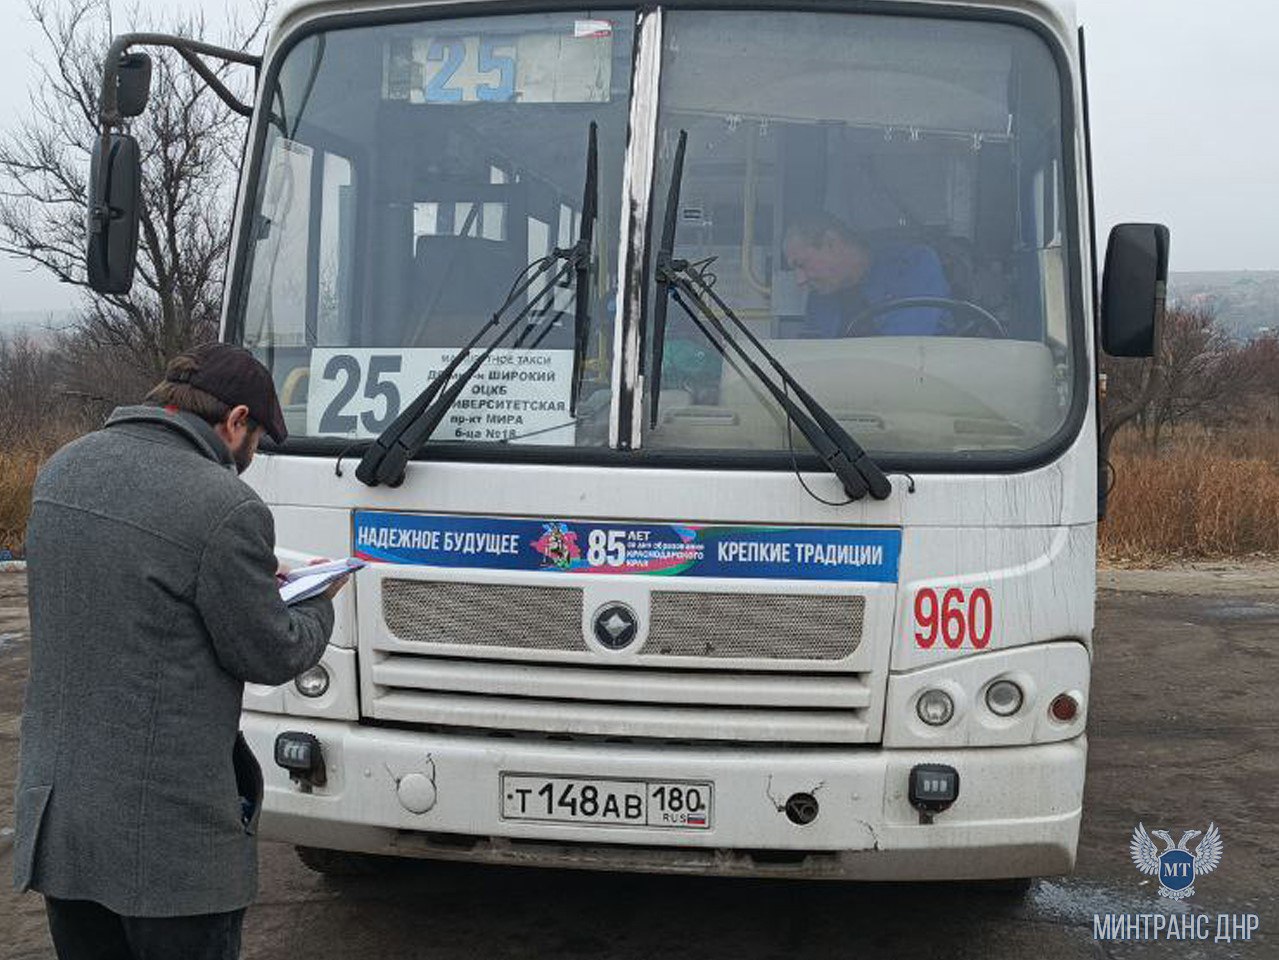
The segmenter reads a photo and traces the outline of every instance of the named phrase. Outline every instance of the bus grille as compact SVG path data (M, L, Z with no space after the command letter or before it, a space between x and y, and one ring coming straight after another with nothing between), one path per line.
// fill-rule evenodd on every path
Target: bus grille
M387 578L382 581L383 618L391 634L401 640L424 643L566 651L586 649L578 615L582 602L580 589L460 582L443 582Z
M865 598L861 596L831 596L655 591L651 596L649 637L642 654L649 656L773 659L844 660L856 650L862 635Z
M647 639L637 655L604 663L583 637L581 588L385 578L381 582L383 631L363 635L364 713L371 718L456 729L558 737L703 742L867 743L879 737L879 696L872 674L840 665L857 651L862 635L865 597L828 594L713 593L665 590L651 593Z
M684 591L656 591L651 594L650 626L641 657L838 661L855 652L863 634L864 596L719 593ZM582 596L578 588L431 581L387 578L382 583L383 618L391 634L399 640L448 645L589 652L580 624Z

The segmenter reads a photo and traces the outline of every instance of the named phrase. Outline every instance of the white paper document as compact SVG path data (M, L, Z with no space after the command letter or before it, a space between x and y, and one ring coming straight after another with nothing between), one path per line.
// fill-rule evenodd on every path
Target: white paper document
M281 599L288 605L319 595L333 582L358 570L365 566L367 562L351 557L339 560L295 568L286 576L280 588Z

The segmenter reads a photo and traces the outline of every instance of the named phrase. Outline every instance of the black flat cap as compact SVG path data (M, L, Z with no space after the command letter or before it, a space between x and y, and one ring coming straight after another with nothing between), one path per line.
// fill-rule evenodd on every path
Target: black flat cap
M175 382L186 382L231 406L245 405L252 417L277 444L288 437L282 411L270 372L244 347L218 342L209 342L196 347L182 354L194 362L195 370L167 374L165 379Z

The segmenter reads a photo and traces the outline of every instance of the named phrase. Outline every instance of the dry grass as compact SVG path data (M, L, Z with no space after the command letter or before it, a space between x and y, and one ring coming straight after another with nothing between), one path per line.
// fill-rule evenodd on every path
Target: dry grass
M0 548L16 552L22 545L30 503L31 492L42 457L37 451L9 450L0 452Z
M1238 559L1279 556L1279 431L1240 430L1211 436L1196 432L1174 438L1157 455L1131 438L1117 447L1110 458L1117 472L1107 518L1100 526L1099 554L1109 563L1150 565L1192 559Z

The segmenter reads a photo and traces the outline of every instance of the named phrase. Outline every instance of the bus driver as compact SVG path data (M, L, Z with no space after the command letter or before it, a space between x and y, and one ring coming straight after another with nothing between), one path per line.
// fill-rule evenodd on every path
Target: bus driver
M916 307L885 312L859 323L856 330L847 327L877 304L913 297L950 297L951 291L938 256L930 247L918 243L900 242L873 248L855 236L845 223L824 212L794 220L784 237L784 253L799 286L808 291L802 337L827 339L848 336L924 336L941 334L945 310L931 307Z

